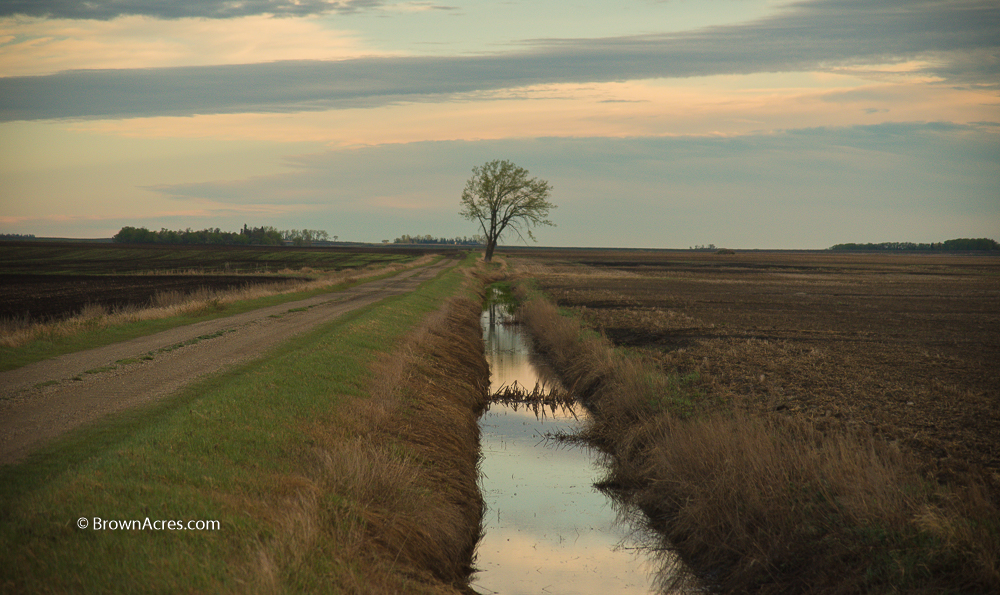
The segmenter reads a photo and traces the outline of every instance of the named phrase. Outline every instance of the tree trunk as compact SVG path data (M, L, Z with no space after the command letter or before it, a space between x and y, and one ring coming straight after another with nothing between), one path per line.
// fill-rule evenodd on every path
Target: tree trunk
M491 262L494 250L496 246L496 242L488 240L484 257L484 262L488 263Z

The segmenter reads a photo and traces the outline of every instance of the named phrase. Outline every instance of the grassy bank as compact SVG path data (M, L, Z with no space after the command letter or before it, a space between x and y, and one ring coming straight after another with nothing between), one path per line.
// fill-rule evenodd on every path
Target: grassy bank
M465 590L483 509L476 485L478 417L488 377L478 323L480 297L472 291L467 266L450 270L412 293L357 310L281 347L265 359L207 380L152 408L135 411L73 433L19 465L0 469L0 587L5 592L273 592L453 593ZM157 530L156 521L210 521L219 525L209 530ZM155 523L147 530L94 530L95 519ZM80 517L87 520L87 529L77 527Z
M169 293L157 295L147 307L130 307L112 311L99 307L88 308L76 315L62 320L41 322L0 320L0 371L9 370L64 354L107 345L195 323L307 298L324 293L346 289L360 282L376 280L416 266L423 266L439 260L439 256L426 256L405 264L378 265L329 273L291 285L275 285L266 282L228 291L205 291L188 294Z
M983 593L1000 591L1000 515L984 489L974 482L951 486L927 480L904 452L867 434L842 430L821 431L806 421L761 414L751 416L726 407L709 394L692 388L692 380L674 375L634 355L619 350L571 316L562 315L543 295L525 293L521 316L541 349L594 414L585 437L611 454L613 462L605 485L640 507L664 538L663 546L674 549L693 570L722 593Z

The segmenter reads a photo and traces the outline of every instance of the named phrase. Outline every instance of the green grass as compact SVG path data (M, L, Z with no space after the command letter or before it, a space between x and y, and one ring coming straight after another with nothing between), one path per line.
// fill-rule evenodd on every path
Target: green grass
M272 514L295 479L308 473L310 440L302 427L335 417L342 397L362 394L370 375L368 365L382 352L390 351L402 336L463 286L463 274L452 269L413 292L357 310L286 343L263 359L200 382L157 404L125 413L70 433L16 466L0 467L0 589L6 592L208 592L245 589L242 572L255 563L255 552L277 532ZM93 519L219 521L220 531L96 531L75 526L79 518ZM322 573L350 571L313 560L304 571L303 582L322 584ZM337 494L322 494L320 506L332 505Z
M508 312L513 313L519 305L519 301L515 295L511 283L507 281L500 281L492 284L488 286L486 294L486 306L496 305L500 305Z

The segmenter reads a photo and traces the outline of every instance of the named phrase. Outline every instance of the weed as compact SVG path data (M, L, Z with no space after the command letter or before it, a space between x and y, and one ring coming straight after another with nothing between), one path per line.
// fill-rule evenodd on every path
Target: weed
M98 319L109 314L107 307L101 304L88 303L79 311L79 317L85 319Z

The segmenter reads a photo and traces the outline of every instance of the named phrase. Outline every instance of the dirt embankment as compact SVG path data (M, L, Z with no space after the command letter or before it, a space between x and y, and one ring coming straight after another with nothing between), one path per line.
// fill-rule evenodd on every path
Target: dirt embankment
M456 261L449 259L432 266L407 271L393 277L359 285L350 289L229 317L203 322L100 348L61 356L0 374L0 464L11 463L23 457L42 444L73 428L106 415L162 398L200 377L258 357L279 343L345 313L392 296L411 291Z

